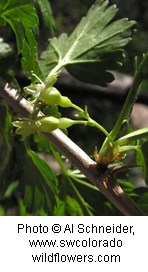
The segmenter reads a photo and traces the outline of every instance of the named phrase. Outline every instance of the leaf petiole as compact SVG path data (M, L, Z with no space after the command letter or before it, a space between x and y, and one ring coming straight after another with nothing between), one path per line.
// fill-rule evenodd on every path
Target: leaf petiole
M114 142L114 146L117 147L115 146L120 146L126 144L128 144L130 141L135 140L139 140L141 138L146 138L148 135L148 128L143 128L138 130L137 130L126 135L118 139L118 140Z

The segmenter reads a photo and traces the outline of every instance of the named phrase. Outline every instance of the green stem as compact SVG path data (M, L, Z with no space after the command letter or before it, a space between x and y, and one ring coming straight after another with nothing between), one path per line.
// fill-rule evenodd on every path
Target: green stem
M106 135L110 142L112 142L112 140L109 133L108 134L107 130L95 121L93 119L89 118L88 121L82 120L75 120L74 119L73 124L80 124L89 126L94 127L95 127L101 131Z
M83 210L87 215L92 216L93 214L89 209L88 207L87 209L86 203L81 195L73 183L69 177L68 180L72 188L75 193L78 200Z
M84 110L80 108L80 107L72 103L71 106L71 107L75 109L82 114L83 114Z
M138 88L140 83L142 79L141 78L142 71L144 66L148 60L148 54L144 55L142 60L136 73L134 79L133 83L130 89L128 94L121 112L117 121L113 129L110 134L113 140L115 139L123 123L124 119L125 119L130 116L129 115L132 107L137 97L138 92Z
M122 125L124 120L128 117L129 119L130 112L135 101L138 93L138 87L141 81L141 75L143 68L146 63L148 59L148 54L147 54L143 56L143 58L135 75L134 81L130 89L124 104L118 119L114 127L110 133L110 136L113 142L115 139ZM109 137L107 137L104 142L99 152L99 153L100 158L104 158L102 157L106 156L110 149L111 148L109 140ZM119 142L118 143L119 145Z
M118 147L118 152L121 153L126 153L128 151L135 150L135 151L140 147L136 146L120 146L122 147Z
M86 125L93 127L95 127L101 131L106 135L108 140L109 140L110 144L112 142L112 138L111 137L109 132L108 134L108 131L102 126L95 121L91 118L89 117Z
M55 158L58 162L62 171L63 175L66 177L67 177L68 180L72 188L76 195L79 202L80 203L82 208L83 208L83 212L84 210L86 214L91 216L93 215L90 210L86 207L86 204L83 198L71 180L71 176L69 174L68 170L66 169L64 164L58 152L55 151L53 147L51 147L51 150Z
M68 172L68 176L74 181L82 185L83 186L88 187L90 189L94 190L98 192L99 191L98 188L91 184L82 180L81 179L76 177L75 175L70 172Z
M62 62L59 62L50 72L46 78L47 78L57 73L58 71L59 73L64 65Z
M138 130L137 130L128 134L127 134L124 136L120 138L116 141L114 142L114 146L118 146L127 144L134 140L135 141L143 138L147 138L148 134L148 128L143 128Z
M52 153L54 157L58 163L60 167L63 174L66 175L67 175L67 169L66 169L64 164L59 153L56 151L55 150L51 145L50 149L51 148Z

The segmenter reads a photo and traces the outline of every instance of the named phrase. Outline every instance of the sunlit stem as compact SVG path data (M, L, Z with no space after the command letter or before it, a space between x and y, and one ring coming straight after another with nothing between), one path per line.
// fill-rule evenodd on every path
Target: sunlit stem
M95 127L101 131L106 135L108 140L109 140L110 144L112 141L112 139L108 131L102 126L91 118L89 116L87 124L88 125L92 127Z
M148 60L148 54L144 55L142 60L137 71L136 72L135 76L134 81L130 89L127 97L124 104L118 119L113 129L110 133L110 136L113 142L115 138L116 138L125 119L129 118L131 109L132 109L132 105L133 105L137 97L138 89L139 85L141 81L141 77L142 71L144 66ZM99 156L102 157L106 156L110 149L110 143L108 137L107 137L104 142L99 152ZM118 144L121 144L121 142L118 142Z
M63 174L66 175L67 175L67 170L65 166L59 153L59 152L56 151L52 146L51 144L50 148L54 157L58 163L60 167Z
M81 179L76 177L73 173L70 172L72 171L68 171L67 173L70 178L74 181L75 181L80 184L91 189L95 191L99 191L99 189L93 185L89 183L84 181L84 180Z
M71 106L73 108L79 112L82 113L85 111L78 106L72 103Z
M95 127L101 131L106 135L110 142L112 142L112 140L109 133L104 127L99 124L94 120L91 118L90 117L90 116L85 113L85 111L78 106L72 103L72 107L78 111L79 111L82 116L88 120L86 121L88 122L84 121L84 125L89 125L87 126ZM83 121L80 121L82 122L78 124L82 124Z
M43 86L44 84L44 83L36 74L32 72L32 74Z
M125 153L129 151L133 150L137 151L136 150L140 148L137 146L133 146L135 145L131 146L133 145L129 146L124 146L118 147L118 152L121 153Z
M47 78L57 73L58 71L59 73L64 65L62 62L59 62L50 72L46 78Z
M131 133L128 134L120 138L116 141L114 142L114 146L118 146L127 144L134 140L134 141L137 140L138 140L142 138L146 138L148 135L148 128L144 128L140 129Z
M130 89L126 99L123 107L115 125L113 129L110 134L113 140L115 139L122 125L124 120L128 117L129 118L130 113L132 106L134 103L137 97L138 89L140 83L142 79L141 76L142 71L144 66L148 60L148 54L144 55L142 60L137 71L136 72L133 83Z

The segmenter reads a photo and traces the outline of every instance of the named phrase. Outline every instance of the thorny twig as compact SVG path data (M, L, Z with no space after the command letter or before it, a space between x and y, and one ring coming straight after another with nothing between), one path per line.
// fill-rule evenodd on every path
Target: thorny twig
M63 132L58 129L50 133L44 133L44 136L63 154L86 176L86 178L99 188L101 192L105 195L107 199L111 201L123 215L128 215L133 216L144 215L143 213L133 200L127 196L120 186L116 183L108 183L107 185L103 182L101 180L99 176L99 172L98 171L96 162L91 159L85 152L66 136ZM0 93L1 96L17 115L23 117L27 117L32 111L32 107L27 100L20 95L17 90L10 88L6 83L6 86L2 86Z

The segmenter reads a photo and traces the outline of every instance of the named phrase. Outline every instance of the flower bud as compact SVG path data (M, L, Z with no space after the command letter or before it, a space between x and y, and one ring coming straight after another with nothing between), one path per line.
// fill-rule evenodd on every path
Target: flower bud
M50 117L38 117L37 121L36 119L36 123L37 131L40 132L50 132L58 128L59 123L59 119L56 118L52 116L48 116Z
M61 95L60 99L59 104L61 107L71 107L72 106L72 102L71 101L68 97L64 96Z
M43 102L47 104L52 105L59 104L59 103L61 96L60 92L55 88L53 87L45 89L44 88L40 95L39 99Z
M73 125L74 124L74 120L72 120L68 118L62 117L64 118L60 118L59 121L59 126L57 126L61 129L65 129Z
M44 88L41 92L39 98L41 101L49 105L60 105L62 107L70 107L72 106L72 102L71 101L68 97L64 96L62 96L58 90L56 88L52 87L50 88Z

